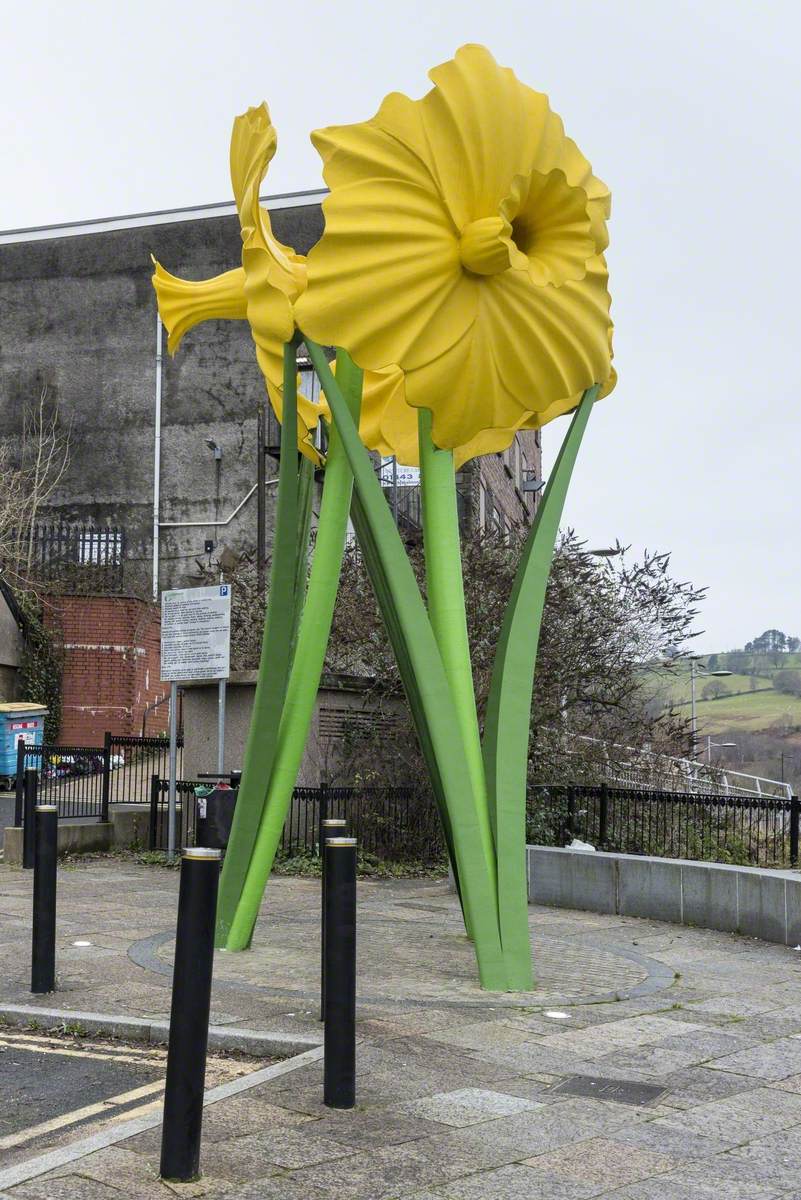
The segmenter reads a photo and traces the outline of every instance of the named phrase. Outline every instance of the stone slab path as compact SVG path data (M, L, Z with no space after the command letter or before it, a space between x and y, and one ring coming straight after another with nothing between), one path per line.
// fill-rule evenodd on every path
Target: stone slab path
M533 908L530 917L539 984L532 994L497 995L480 992L455 900L441 881L385 881L359 884L359 991L358 1108L349 1113L327 1111L321 1104L322 1063L316 1060L207 1108L204 1125L203 1180L171 1189L157 1180L159 1130L154 1128L7 1190L4 1196L74 1200L146 1199L183 1193L236 1200L538 1200L580 1200L594 1196L630 1200L685 1200L723 1195L738 1200L801 1199L801 952L729 935L619 917ZM178 876L172 872L111 861L61 869L59 881L59 992L42 1000L43 1006L158 1018L167 1013ZM278 1032L319 1035L317 985L319 966L319 882L287 878L272 880L251 953L217 955L212 1020ZM0 1003L32 1003L27 990L31 874L0 867Z

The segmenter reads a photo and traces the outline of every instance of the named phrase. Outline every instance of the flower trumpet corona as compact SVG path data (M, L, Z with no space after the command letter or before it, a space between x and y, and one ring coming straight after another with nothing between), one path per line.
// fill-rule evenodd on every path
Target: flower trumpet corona
M280 422L282 415L284 372L284 346L294 335L293 304L306 285L305 258L274 238L268 211L260 205L259 189L277 147L277 137L265 103L235 118L230 145L230 173L240 223L242 242L242 266L201 282L185 280L168 273L156 260L153 278L161 316L168 333L168 349L174 354L185 334L198 323L210 319L246 319L250 325L257 356L271 402ZM313 437L324 411L301 395L298 399L298 437L300 450L317 465L321 459Z
M491 430L521 428L535 414L610 378L609 297L604 257L610 196L541 94L522 84L483 47L470 45L430 73L435 87L418 102L395 92L386 98L375 117L365 123L327 128L312 134L331 194L324 202L325 232L307 259L308 287L295 306L298 325L315 341L343 346L364 370L378 370L393 365L404 371L406 403L432 411L432 438L438 448L456 448Z

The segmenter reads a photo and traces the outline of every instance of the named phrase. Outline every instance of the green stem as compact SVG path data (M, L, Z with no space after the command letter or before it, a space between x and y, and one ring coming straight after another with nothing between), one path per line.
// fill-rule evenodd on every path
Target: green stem
M332 427L316 539L305 605L302 612L266 802L240 899L225 943L228 950L242 950L249 946L264 891L284 825L301 763L320 682L334 609L345 543L352 488L352 473L336 429ZM347 361L338 363L338 374L347 398L348 409L358 419L361 391L361 373Z
M396 627L403 641L408 673L414 681L416 700L410 703L414 717L425 724L425 737L429 739L443 794L448 809L461 890L469 928L473 936L482 986L491 990L505 990L507 983L501 950L496 893L485 861L477 807L466 763L462 739L442 661L415 577L372 465L344 399L319 347L306 337L304 341L324 389L353 474L356 489L373 538Z
M479 727L476 706L466 614L461 556L458 508L453 451L436 449L431 436L431 412L421 408L418 417L426 581L429 615L450 687L466 753L467 764L477 805L483 850L493 887L497 886L494 840L490 820Z
M298 504L296 346L294 342L286 345L284 351L284 370L283 419L273 552L260 662L252 716L242 765L243 769L233 824L220 880L217 911L216 942L218 947L225 944L244 883L263 810L274 758L291 660L292 631L295 620L297 562L298 558Z
M594 387L585 392L568 430L527 539L505 614L494 663L485 723L483 750L491 810L494 814L498 868L498 896L504 956L511 986L524 991L532 987L525 854L525 817L532 693L540 628L552 558L570 478L598 388Z
M294 617L291 635L291 654L294 654L300 619L304 606L307 582L309 544L315 472L313 463L306 456L301 456L299 462L297 557L294 586Z

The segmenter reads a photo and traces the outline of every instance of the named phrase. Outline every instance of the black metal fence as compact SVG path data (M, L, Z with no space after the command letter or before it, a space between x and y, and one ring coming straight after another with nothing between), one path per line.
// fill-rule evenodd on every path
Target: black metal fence
M194 789L201 786L201 781L176 780L176 838L175 845L180 848L194 846L196 842L197 814L197 800ZM169 781L154 775L150 782L149 849L167 851L168 847L169 803Z
M527 809L527 841L543 845L566 845L573 837L585 841L599 849L624 853L764 866L797 866L798 856L800 803L797 797L749 797L627 789L604 786L546 786L530 791Z
M80 594L93 592L120 593L123 589L123 574L125 554L125 530L119 527L74 526L57 523L38 523L17 540L15 569L20 573L35 579L39 582L58 586L59 590Z
M107 822L110 805L150 805L151 776L167 774L169 746L165 739L115 735L106 732L103 746L94 747L46 744L40 746L18 743L15 803L15 824L21 824L23 816L23 781L26 768L39 772L39 802L57 804L60 818L92 818ZM178 747L184 744L179 736Z
M108 804L149 804L152 775L167 776L169 761L169 743L166 738L111 735L107 733L105 737L105 746L109 752ZM183 738L178 737L178 750L183 747Z
M432 862L439 860L445 852L439 817L430 795L408 788L300 788L295 789L278 850L281 857L318 853L320 822L327 817L344 817L348 822L348 833L358 839L360 850L381 859ZM167 849L168 780L154 777L151 788L150 849ZM181 824L177 839L185 828L191 837L196 829L197 805L194 790L201 782L179 781L177 786Z
M287 856L305 852L313 853L317 847L320 821L328 817L339 817L347 819L349 836L357 837L360 850L382 859L433 862L444 855L444 843L439 816L430 793L409 787L337 787L307 788L299 787L294 790L291 807L283 831L279 852Z
M18 743L15 803L15 824L21 825L23 818L23 783L25 770L35 769L39 776L38 803L57 805L60 818L86 818L107 819L107 806L104 802L104 784L108 774L108 757L105 748L45 744L37 746Z

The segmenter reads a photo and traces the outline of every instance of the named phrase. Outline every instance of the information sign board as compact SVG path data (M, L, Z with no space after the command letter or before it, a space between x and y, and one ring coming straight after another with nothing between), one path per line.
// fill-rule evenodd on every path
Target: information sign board
M230 640L231 586L225 583L212 586L164 591L162 596L161 645L161 678L164 682L226 679L229 673Z

